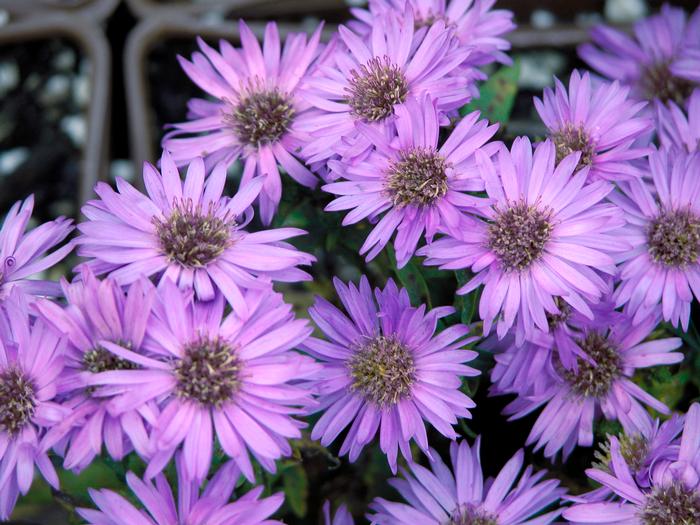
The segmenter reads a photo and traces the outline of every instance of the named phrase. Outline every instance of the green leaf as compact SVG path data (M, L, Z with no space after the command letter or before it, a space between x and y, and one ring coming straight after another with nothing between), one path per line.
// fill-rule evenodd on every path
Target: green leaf
M460 314L460 322L467 325L471 323L477 310L481 292L480 287L465 296L456 296L455 305ZM470 280L473 274L465 270L457 270L455 273L459 289Z
M309 494L308 479L305 471L300 464L292 464L282 471L284 494L285 492L285 500L289 505L293 513L300 518L305 516L307 512L307 499Z
M413 307L425 303L430 309L431 303L430 291L428 285L419 268L413 261L409 261L403 268L394 270L401 284L407 289Z
M482 117L486 118L491 122L495 122L506 123L510 116L518 90L518 81L520 73L520 69L519 62L516 60L512 67L503 67L495 73L481 86L479 98L472 101L459 111L462 116L477 110L481 111Z

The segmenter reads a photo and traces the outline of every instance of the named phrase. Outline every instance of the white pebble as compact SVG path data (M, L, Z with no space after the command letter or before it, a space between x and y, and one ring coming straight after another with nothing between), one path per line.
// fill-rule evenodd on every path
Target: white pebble
M549 28L554 25L556 20L554 14L548 10L542 9L535 9L532 13L530 19L531 25L536 28L541 29Z
M60 126L61 128L76 146L82 147L85 142L87 130L87 125L85 119L82 115L69 115L62 118L60 122Z
M0 95L4 95L18 85L19 81L19 68L15 62L4 62L0 64Z
M20 165L24 163L29 156L30 150L24 147L18 147L0 153L0 176L5 176L14 172Z
M131 182L134 178L135 172L133 162L129 160L125 159L113 159L110 164L110 179L113 180L119 177Z
M85 75L81 75L73 78L72 89L72 99L79 108L85 108L89 103L91 91L91 86L89 77Z
M54 104L63 100L67 97L70 89L70 81L67 76L58 74L60 75L54 75L48 79L40 95L41 100L44 104L49 105Z
M647 15L648 10L645 0L606 0L604 11L606 19L614 23L631 23Z

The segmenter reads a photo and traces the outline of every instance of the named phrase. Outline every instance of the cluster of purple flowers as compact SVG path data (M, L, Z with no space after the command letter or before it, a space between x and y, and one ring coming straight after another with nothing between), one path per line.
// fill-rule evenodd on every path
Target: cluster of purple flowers
M509 63L505 34L514 28L510 12L492 9L494 0L373 0L323 44L321 26L312 35L288 34L283 46L275 23L266 25L262 47L245 22L240 24L240 49L221 41L218 51L199 39L200 51L179 60L186 74L211 97L189 101L189 121L170 126L159 166L143 166L143 193L124 180L96 185L97 199L84 204L77 237L54 250L74 229L63 217L24 233L32 212L32 198L11 208L0 231L0 519L8 519L19 495L29 491L36 468L55 489L60 483L50 455L79 473L104 452L116 461L134 453L147 465L143 476L126 475L138 506L109 489L90 492L97 509L78 510L87 523L98 525L264 525L283 502L282 493L263 498L263 486L231 499L240 475L256 483L256 465L275 473L278 459L290 456L310 414L319 414L308 436L326 446L341 440L340 453L355 462L365 447L376 441L397 477L390 482L406 503L375 499L368 518L378 524L545 525L563 517L574 523L700 524L700 404L661 423L645 407L669 416L671 410L632 380L637 369L682 362L681 339L651 334L663 320L681 332L689 329L691 303L700 296L700 8L690 17L670 6L636 26L633 37L599 26L579 54L600 76L576 71L533 102L549 133L539 144L519 136L509 146L493 138L499 129L476 112L460 117L459 109L475 97L487 63ZM326 211L347 211L344 226L367 220L374 226L359 251L369 262L392 243L398 269L416 255L443 270L465 270L469 277L457 294L480 293L478 325L444 324L455 308L417 305L391 279L374 290L365 276L356 284L335 279L336 305L320 296L307 313L317 328L297 316L273 286L312 279L304 268L316 261L288 241L307 232L291 227L270 227L282 197L281 173L332 195ZM493 479L483 477L479 437L471 446L454 427L476 404L462 389L463 379L482 373L470 365L481 349L495 354L490 394L515 396L504 411L512 420L540 410L527 442L550 459L594 443L594 423L601 418L620 422L625 434L610 437L589 476L603 487L582 496L568 496L559 482L526 465L521 449ZM75 246L80 257L72 282L28 279L62 261ZM451 441L451 470L427 440L431 428ZM323 510L327 524L352 525L349 510L341 505L332 518L330 503ZM239 159L244 167L236 192L226 191L227 169ZM173 462L177 471L177 502L163 471ZM413 443L430 460L429 469L414 461ZM253 231L255 212L267 229ZM215 453L226 460L212 473Z

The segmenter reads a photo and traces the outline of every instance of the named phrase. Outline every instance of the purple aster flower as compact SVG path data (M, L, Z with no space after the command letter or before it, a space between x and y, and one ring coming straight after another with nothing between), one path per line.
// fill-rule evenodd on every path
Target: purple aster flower
M468 195L463 192L483 190L483 183L479 176L473 153L480 149L490 156L498 147L496 143L486 144L499 127L495 124L490 126L486 120L478 120L479 112L472 113L462 119L442 146L438 147L439 123L436 104L428 95L420 101L412 98L395 107L396 132L387 138L366 124L357 124L377 149L366 159L350 166L334 160L328 163L332 171L336 170L341 181L325 185L322 189L340 196L326 206L326 211L353 209L343 221L344 225L355 223L366 218L378 222L359 251L371 260L382 250L397 230L394 245L398 268L403 267L410 259L424 234L430 241L440 225L458 226L460 219L460 211L482 204L482 200Z
M624 223L621 212L613 205L600 202L614 187L601 179L585 185L589 168L585 166L574 174L580 158L579 152L567 156L555 167L556 148L550 140L538 145L533 155L531 143L526 137L518 137L509 151L503 146L495 163L480 151L476 152L480 172L493 205L479 207L476 211L481 217L463 216L461 226L447 231L448 236L418 250L417 254L427 256L425 263L450 270L468 268L476 275L457 292L463 295L484 284L478 312L484 323L484 333L488 334L496 321L499 339L517 322L525 334L532 332L536 327L545 332L549 330L546 313L557 315L561 313L554 300L558 297L574 309L589 317L594 316L587 302L597 302L609 286L599 273L615 274L615 263L610 254L626 248L614 234Z
M427 30L415 30L413 16L409 12L402 18L395 12L374 19L370 35L364 37L341 25L335 51L325 64L319 65L316 75L310 78L303 97L317 109L299 117L300 129L309 133L313 139L303 148L302 153L310 164L321 163L338 154L346 160L362 157L370 151L373 142L355 124L362 123L374 129L375 133L389 137L393 129L395 107L412 96L419 100L428 92L435 101L445 123L444 113L458 109L473 96L469 88L472 79L458 72L457 68L467 59L472 50L460 43L442 21L438 21Z
M27 294L43 296L54 296L60 294L60 287L54 281L27 279L32 276L50 268L65 258L73 248L73 243L69 242L62 247L49 254L47 252L62 242L73 230L73 220L61 217L38 226L25 234L25 230L33 213L34 197L30 196L25 200L16 202L8 212L0 229L0 301L8 296L12 288L17 287Z
M5 520L9 519L19 494L26 494L30 489L36 467L49 484L57 489L59 485L58 476L41 442L46 430L59 422L70 414L70 409L53 401L60 393L58 380L63 368L63 352L65 341L60 335L39 319L32 321L29 315L28 298L18 288L10 292L3 305L7 322L0 334L0 519Z
M624 194L618 193L611 195L611 200L625 210L629 224L619 238L632 246L620 258L625 261L621 266L620 283L614 293L618 306L624 304L637 320L658 309L660 304L664 319L677 326L679 322L687 331L693 294L700 299L700 176L700 152L689 154L676 150L661 150L650 155L649 166L653 182L653 192L643 181L630 182Z
M150 435L153 451L146 473L150 478L164 467L182 443L188 477L199 480L204 479L210 467L215 435L225 454L233 459L249 480L255 479L248 451L269 471L275 472L275 460L292 452L287 439L301 437L300 429L306 425L292 417L305 411L313 400L304 382L319 370L313 360L292 350L312 333L306 321L295 319L290 307L282 301L281 295L268 290L250 291L244 296L249 314L245 318L232 313L224 317L224 304L220 297L209 303L195 301L191 292L181 290L169 279L162 284L142 346L148 355L138 354L124 346L105 340L100 343L115 356L140 366L134 368L101 372L90 377L91 384L104 387L107 394L120 394L108 403L108 409L114 417L139 408L154 399L163 407Z
M345 505L339 506L331 520L331 513L330 502L326 501L323 506L324 524L327 525L354 525L354 521L350 513Z
M256 487L230 503L233 491L240 474L235 462L230 461L221 466L216 473L208 482L205 489L199 495L199 484L189 478L182 457L177 457L177 503L165 475L158 475L154 482L148 479L141 480L131 472L127 473L126 480L131 491L141 504L144 510L139 509L121 495L109 490L89 490L90 495L99 510L80 508L76 510L89 525L224 525L229 524L252 525L281 525L280 521L267 519L282 506L284 497L281 492L268 497L261 498L264 487Z
M411 458L410 443L411 438L427 453L428 445L424 419L450 440L458 437L452 427L459 417L472 417L467 409L475 407L474 402L459 390L463 376L476 376L480 372L464 364L476 358L476 352L462 348L477 338L465 338L470 328L460 324L452 326L435 335L438 320L454 312L453 307L439 307L426 312L426 306L412 307L406 290L398 288L390 278L383 290L376 287L373 295L367 278L362 276L359 289L352 283L345 285L335 277L334 282L338 296L347 311L347 316L320 296L308 313L328 340L309 338L304 345L307 350L323 362L324 371L318 381L320 408L324 412L312 431L311 439L319 439L324 447L333 442L346 427L350 427L340 450L340 455L349 454L350 461L356 460L364 446L371 442L378 430L380 448L386 455L392 470L396 471L398 449L406 459Z
M549 507L556 504L566 491L560 487L558 480L541 481L547 471L534 472L532 466L528 466L521 472L524 461L523 450L518 451L506 464L495 479L484 479L480 459L480 436L471 448L466 441L451 443L450 453L453 473L434 450L430 459L431 470L417 464L410 464L410 472L402 470L405 479L394 479L389 482L403 497L408 503L391 502L379 497L370 505L375 514L370 516L372 522L381 525L463 525L545 525L553 522L561 513L559 509L540 514Z
M545 456L552 458L561 450L566 458L576 445L589 446L593 445L593 422L602 415L609 420L619 420L627 432L649 432L650 420L642 404L643 403L664 414L669 414L668 408L630 380L636 369L681 362L684 354L672 351L682 346L679 338L657 339L645 342L660 320L659 316L651 316L636 326L628 315L609 313L589 323L578 344L590 359L577 358L577 367L572 370L565 370L555 358L550 360L533 391L526 395L521 395L506 407L505 412L515 420L545 405L528 437L527 444L536 443L536 451L544 447Z
M610 439L611 471L590 468L587 472L589 477L615 493L621 501L592 502L578 504L564 511L564 517L572 523L582 524L586 523L640 525L689 525L700 523L700 405L696 404L692 405L686 417L684 429L675 461L663 463L654 469L651 486L640 486L634 476L624 456L621 443L615 438Z
M158 413L152 405L141 407L142 415L135 411L126 412L115 418L107 410L108 397L96 397L89 383L89 375L109 370L121 370L137 368L133 362L117 357L101 346L101 341L110 341L140 354L155 292L153 285L144 278L131 285L126 294L111 277L100 282L89 270L84 269L80 280L70 284L63 280L62 286L68 304L64 307L45 299L39 300L35 306L44 321L66 336L67 340L64 357L65 368L59 381L65 400L63 405L72 408L72 414L49 431L44 441L47 447L61 442L61 447L66 449L64 465L66 469L83 470L101 453L103 442L110 457L119 461L135 447L142 456L149 455L148 436L144 420L154 423Z
M352 9L353 14L362 22L369 34L375 17L391 12L403 13L411 9L417 28L429 26L438 21L443 21L447 27L453 28L456 36L463 45L471 47L472 51L469 57L469 64L479 66L497 61L506 64L513 62L505 53L511 47L509 41L501 37L514 29L513 14L510 10L492 9L497 0L371 0L368 10Z
M619 30L604 26L595 26L591 32L593 44L587 43L580 46L578 50L580 56L590 67L611 80L619 80L622 85L631 87L633 96L639 100L658 100L665 102L672 100L679 104L683 104L695 85L699 85L700 53L694 50L700 47L700 9L696 10L689 21L683 9L664 4L660 13L635 23L633 38Z
M694 90L688 101L686 113L672 101L665 104L656 103L657 115L657 130L662 147L674 147L684 149L688 152L700 151L700 88Z
M148 196L142 194L121 178L117 180L117 193L106 183L98 183L95 190L100 199L87 202L82 211L89 220L80 224L79 254L93 259L86 264L97 274L109 273L120 285L130 284L143 276L157 276L162 280L171 279L183 288L194 287L198 299L209 302L219 290L235 310L244 315L246 306L242 293L245 288L269 288L269 280L290 281L308 280L310 276L295 266L309 264L315 260L313 256L299 251L283 240L306 233L296 228L285 228L249 233L243 229L253 216L250 205L263 187L263 178L257 177L241 187L233 198L222 197L226 174L225 165L218 164L205 182L204 162L198 157L189 166L184 182L170 156L165 152L161 159L162 175L150 164L144 164L144 181Z
M603 179L612 181L637 177L641 175L638 169L629 161L647 156L650 150L643 147L633 147L633 143L649 132L653 126L652 119L638 116L639 111L645 106L646 102L634 102L628 99L629 88L620 86L617 81L610 84L605 81L593 86L588 72L580 73L575 70L571 74L568 93L562 82L555 78L556 89L545 88L542 100L535 98L534 103L539 114L549 131L549 136L556 147L557 163L573 152L580 152L579 166L589 166L589 180Z
M287 35L284 47L280 52L280 38L276 23L267 23L262 49L248 26L241 20L239 27L242 49L237 49L222 39L218 52L198 38L201 52L194 52L191 62L178 56L181 65L189 77L216 101L194 99L189 102L189 121L172 125L173 130L163 139L163 147L170 151L177 165L184 165L199 157L205 157L208 169L221 162L228 166L239 158L244 159L243 186L256 174L268 176L258 198L261 217L264 224L269 224L280 202L282 187L279 170L279 164L296 182L313 188L318 180L296 157L296 153L307 140L297 128L297 122L308 105L300 95L300 89L307 80L311 65L317 54L322 25L317 29L308 41L306 34L294 33Z

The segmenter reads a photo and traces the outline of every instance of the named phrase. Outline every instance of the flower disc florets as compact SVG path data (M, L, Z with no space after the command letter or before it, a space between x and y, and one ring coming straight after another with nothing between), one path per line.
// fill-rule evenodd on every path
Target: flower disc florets
M408 83L401 69L392 63L388 56L371 58L365 65L360 66L359 70L353 70L347 91L347 100L355 115L368 122L381 121L392 114L394 105L404 102L408 93Z
M239 389L241 382L240 376L242 364L234 349L228 342L220 338L211 339L203 337L198 340L187 345L184 350L184 356L176 362L174 369L177 380L177 392L180 397L195 401L202 405L219 407L230 400Z
M445 159L434 150L429 148L414 148L406 151L401 151L398 158L389 167L386 187L395 206L400 207L411 205L422 207L430 205L447 193L448 187L446 171L447 165Z
M0 430L12 435L19 433L33 416L36 404L34 383L20 370L15 368L11 368L3 371L0 375Z
M551 234L553 227L550 220L550 214L524 202L520 202L501 210L497 210L495 218L488 228L488 242L491 249L499 258L505 271L518 271L526 269L531 263L539 259Z
M380 335L362 344L348 363L352 379L352 389L358 391L369 401L380 407L393 405L409 393L415 378L415 365L412 353L395 335L387 336Z
M675 482L665 487L657 487L647 499L640 516L642 525L695 525L700 523L700 494L695 490L685 488L681 482Z
M176 262L187 268L197 268L205 266L221 255L231 242L231 229L236 225L235 220L217 216L215 207L211 206L205 213L200 205L194 206L191 201L182 200L174 203L170 216L164 219L154 219L157 234L162 251L172 262Z
M594 363L582 358L577 358L577 370L563 370L564 377L569 383L573 392L585 397L602 398L609 392L614 382L622 374L622 363L616 347L607 338L596 332L590 332L578 343L582 350L592 359Z
M240 142L255 146L273 143L280 139L289 128L294 117L295 110L289 98L276 89L260 89L252 90L246 95L242 97L236 105L231 107L231 111L224 116L224 120L230 125Z
M672 210L663 212L650 222L647 232L647 241L649 254L653 261L664 265L677 267L695 263L700 252L700 219L691 210Z

